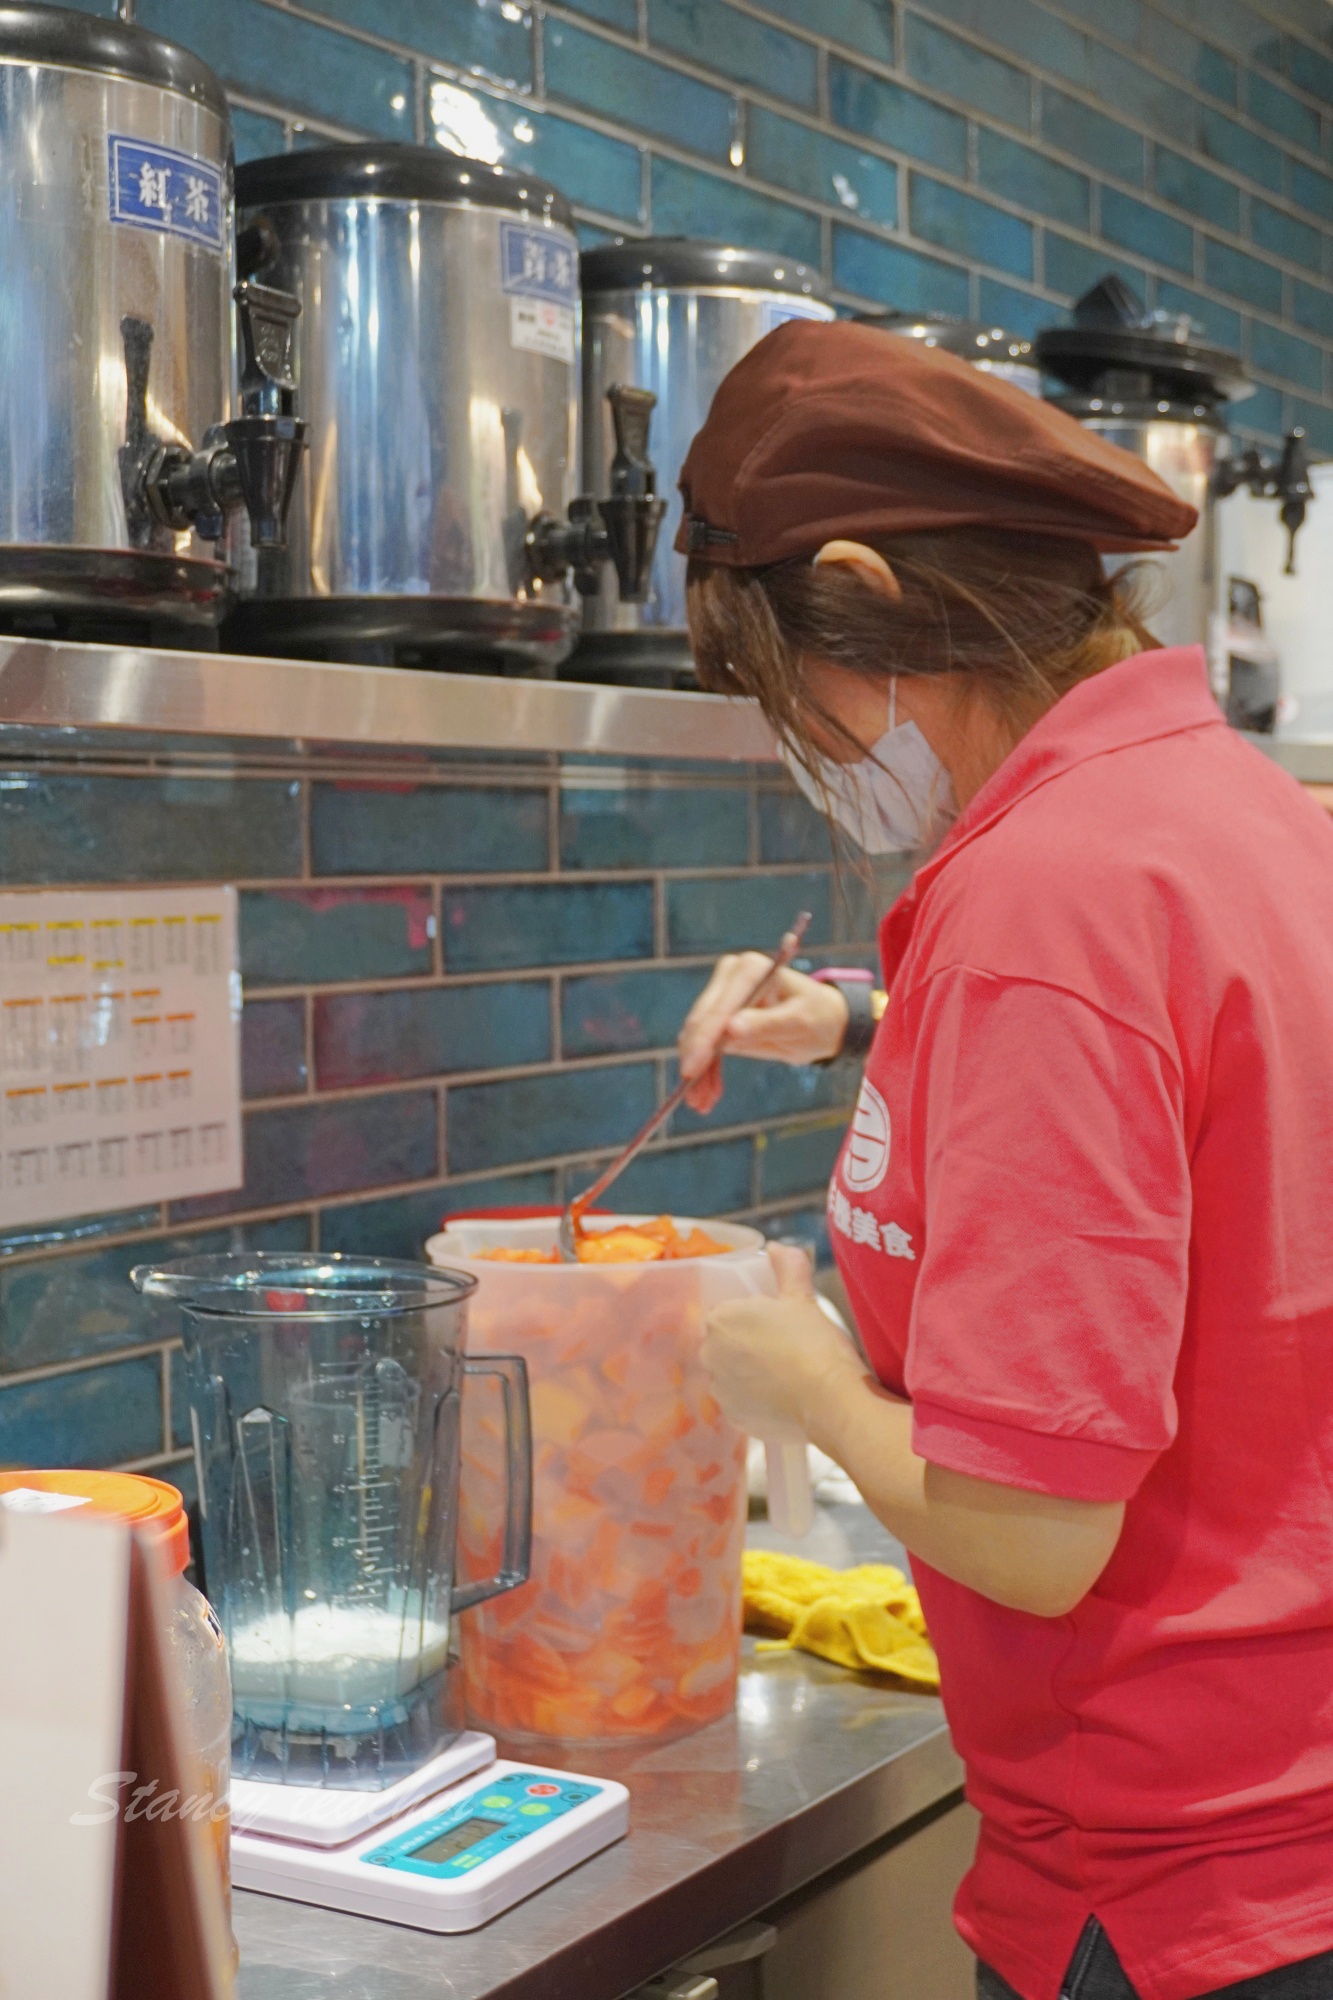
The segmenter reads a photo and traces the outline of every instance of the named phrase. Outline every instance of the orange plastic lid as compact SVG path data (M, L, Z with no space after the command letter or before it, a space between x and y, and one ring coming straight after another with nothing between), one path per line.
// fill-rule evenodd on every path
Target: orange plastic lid
M17 1492L48 1495L86 1503L94 1512L120 1519L149 1530L160 1543L173 1573L184 1572L190 1561L189 1529L181 1493L170 1484L142 1475L74 1469L22 1470L0 1473L0 1497Z

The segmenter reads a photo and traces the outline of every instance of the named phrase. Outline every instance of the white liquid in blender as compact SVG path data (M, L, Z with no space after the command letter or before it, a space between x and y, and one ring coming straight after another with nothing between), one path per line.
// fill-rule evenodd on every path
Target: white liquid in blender
M420 1607L409 1601L401 1612L361 1605L311 1604L293 1614L270 1613L231 1634L231 1666L236 1699L278 1700L333 1709L371 1705L398 1699L445 1665L448 1652L448 1625L421 1618Z

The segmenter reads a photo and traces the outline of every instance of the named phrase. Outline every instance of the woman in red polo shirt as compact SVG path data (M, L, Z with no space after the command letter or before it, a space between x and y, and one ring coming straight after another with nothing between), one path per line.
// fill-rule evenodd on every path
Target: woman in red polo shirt
M1053 410L948 357L858 326L792 323L759 344L725 381L683 470L692 634L704 684L759 698L804 785L871 850L917 845L926 857L881 931L887 1002L829 1202L831 1234L874 1377L783 1265L784 1297L729 1305L711 1321L705 1355L725 1407L755 1432L794 1424L845 1466L876 1513L908 1547L942 1669L944 1701L983 1831L956 1913L989 2000L1180 2000L1217 1991L1281 2000L1333 1995L1333 927L1333 826L1292 780L1227 728L1210 696L1200 649L1158 650L1097 553L1169 546L1195 519L1148 471ZM768 1007L730 1015L755 973L753 958L723 962L681 1035L699 1106L716 1100L719 1052L822 1061L844 1048L849 1005L837 991L787 972Z

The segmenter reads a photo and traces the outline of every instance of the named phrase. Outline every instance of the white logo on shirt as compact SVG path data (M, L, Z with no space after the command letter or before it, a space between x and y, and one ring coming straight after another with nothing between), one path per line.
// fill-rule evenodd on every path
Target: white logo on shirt
M862 1080L849 1140L843 1159L841 1172L848 1187L854 1193L870 1192L881 1184L885 1177L890 1158L891 1130L889 1114L884 1099L868 1080Z
M856 1243L882 1251L889 1256L914 1261L916 1256L910 1235L894 1222L880 1223L870 1211L852 1205L845 1194L835 1186L830 1187L828 1210L832 1226Z

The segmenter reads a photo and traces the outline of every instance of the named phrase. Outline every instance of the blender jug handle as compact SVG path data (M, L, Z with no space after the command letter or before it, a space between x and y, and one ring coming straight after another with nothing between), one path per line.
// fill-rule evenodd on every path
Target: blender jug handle
M532 1517L532 1448L527 1366L523 1358L516 1355L463 1357L464 1376L491 1375L500 1381L504 1404L507 1472L504 1546L500 1569L492 1577L456 1585L452 1593L451 1608L457 1613L526 1582L530 1572Z

